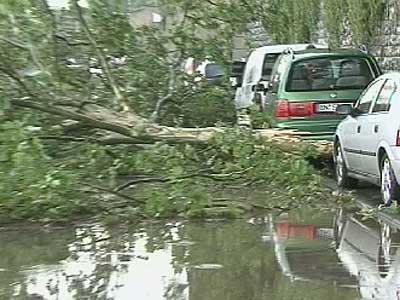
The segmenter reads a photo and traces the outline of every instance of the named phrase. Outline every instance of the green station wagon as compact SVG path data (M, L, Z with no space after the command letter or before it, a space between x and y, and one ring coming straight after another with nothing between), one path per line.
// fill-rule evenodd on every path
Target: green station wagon
M312 49L298 52L294 52L288 49L278 59L272 72L271 79L266 95L266 101L267 113L272 117L272 126L276 128L293 129L310 133L306 136L311 139L321 139L332 140L337 126L345 116L336 114L336 108L338 104L353 104L370 82L381 74L380 68L372 56L362 51L354 49L339 49L335 50L325 49Z

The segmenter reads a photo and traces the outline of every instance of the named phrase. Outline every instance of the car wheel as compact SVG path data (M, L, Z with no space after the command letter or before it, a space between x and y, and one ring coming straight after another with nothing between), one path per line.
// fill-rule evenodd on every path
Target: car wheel
M335 155L334 159L335 167L336 178L338 187L343 188L355 188L358 182L357 180L348 176L347 167L344 159L342 150L341 146L339 142L338 141L335 145Z
M384 206L388 206L395 200L399 200L400 190L391 165L389 157L385 153L381 161L381 192L383 204Z

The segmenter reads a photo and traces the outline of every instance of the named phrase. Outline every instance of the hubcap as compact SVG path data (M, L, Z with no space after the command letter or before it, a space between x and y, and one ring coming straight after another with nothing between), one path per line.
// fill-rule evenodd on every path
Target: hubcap
M385 204L390 204L392 199L392 177L391 170L390 161L386 158L383 163L381 174L381 189L383 197L383 200Z
M336 151L337 149L336 160L336 170L337 180L339 185L342 183L343 179L344 167L344 163L342 154L340 146L338 144Z

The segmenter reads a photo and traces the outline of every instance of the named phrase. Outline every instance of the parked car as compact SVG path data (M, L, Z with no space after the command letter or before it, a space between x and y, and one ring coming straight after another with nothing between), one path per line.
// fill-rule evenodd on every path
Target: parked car
M276 128L283 129L292 129L308 133L304 138L332 140L337 126L344 116L336 113L337 106L344 103L351 104L355 103L366 86L373 80L381 74L380 68L372 56L362 51L355 49L339 49L335 50L325 49L313 49L297 52L290 50L280 56L274 67L266 95L266 101L270 103L267 112L271 118L271 125Z
M381 76L371 83L358 100L354 107L341 105L337 109L338 113L349 115L339 125L336 131L334 143L334 158L338 185L342 187L352 187L360 180L368 181L381 187L382 198L384 205L389 205L394 200L400 200L400 190L399 186L400 174L400 93L398 88L400 84L400 73L389 73Z
M195 78L195 82L205 82L209 85L216 85L221 84L224 77L226 73L224 66L213 61L209 59L206 59L198 63L194 58L190 57L185 62L184 66L184 70L185 74L192 76L196 76Z
M274 45L261 47L257 48L251 52L244 66L242 74L236 74L237 89L235 95L235 105L238 112L238 125L250 125L250 121L246 110L255 103L259 105L261 110L265 110L265 95L263 92L268 85L274 64L281 53L288 48L295 50L293 51L304 50L311 47L322 47L322 46L307 44L288 44L286 45Z

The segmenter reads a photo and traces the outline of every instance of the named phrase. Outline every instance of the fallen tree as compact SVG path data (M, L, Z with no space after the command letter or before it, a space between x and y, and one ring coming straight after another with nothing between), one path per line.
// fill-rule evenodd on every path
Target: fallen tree
M158 28L132 28L124 14L110 11L103 1L96 1L89 9L80 7L76 0L71 1L71 9L64 12L79 24L80 31L66 31L57 24L58 18L44 0L27 6L28 1L20 0L6 4L6 18L0 18L0 83L4 101L0 103L0 176L3 183L0 189L0 217L4 220L67 220L80 216L101 215L106 218L119 218L136 220L142 217L205 216L215 207L217 213L232 215L259 207L286 209L303 205L313 205L314 198L324 198L329 201L320 183L321 179L305 158L330 155L329 144L303 142L299 133L292 131L242 129L226 125L200 127L215 123L213 116L221 112L215 108L223 101L231 105L220 105L224 121L229 120L233 110L228 86L207 88L182 72L181 63L188 54L204 58L205 50L210 50L210 41L193 38L200 28L219 28L212 53L228 54L229 38L237 28L237 23L214 18L191 18L193 10L202 15L221 13L237 9L247 9L226 3L217 5L217 10L209 10L209 1L194 5L192 1L180 1L179 20L166 32ZM268 200L253 199L248 191L261 190L268 194ZM178 10L169 1L161 1L169 13ZM197 128L184 126L192 118L200 121ZM115 57L124 62L121 66L112 62ZM203 111L205 103L211 99L212 105ZM238 190L247 190L243 196L236 196ZM72 58L74 62L71 67L65 61ZM84 62L77 63L75 57L82 57ZM209 19L212 24L202 24ZM238 199L230 199L233 194Z
M104 145L129 144L150 144L158 142L163 142L171 144L180 144L184 143L199 144L205 144L217 133L223 133L225 129L216 127L204 128L181 128L162 126L151 121L136 114L131 110L123 112L113 112L102 108L86 113L78 112L59 107L46 105L36 102L24 99L15 99L10 102L15 106L32 109L48 113L62 117L68 120L77 122L88 127L105 131L101 138L98 138L98 142ZM314 146L318 155L324 157L329 157L331 154L331 143L322 141L320 142L306 142L301 138L308 134L291 130L260 129L253 131L254 135L272 141L281 146L282 150L294 153L303 151L305 147Z

